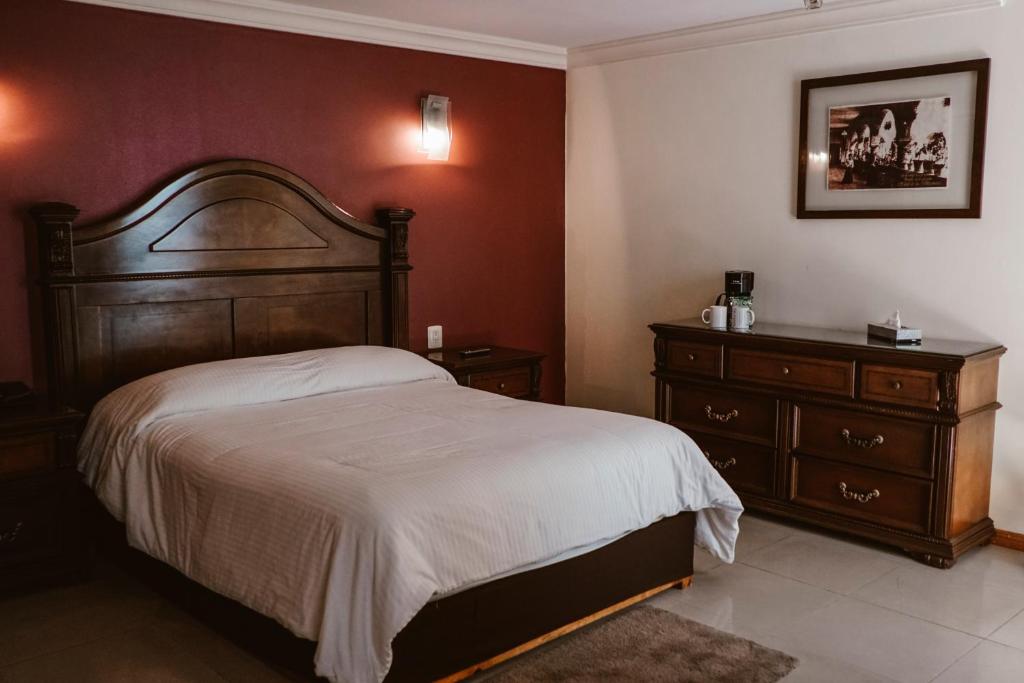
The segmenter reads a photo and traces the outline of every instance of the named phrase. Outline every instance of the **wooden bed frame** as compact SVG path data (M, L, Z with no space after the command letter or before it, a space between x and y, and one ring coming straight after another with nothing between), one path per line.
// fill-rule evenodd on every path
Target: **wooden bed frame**
M376 225L363 223L341 210L301 178L278 167L256 161L234 160L203 165L169 182L142 205L122 216L84 227L73 226L79 210L69 204L47 203L30 210L39 231L39 267L50 396L55 402L88 412L97 400L116 387L154 372L200 362L354 344L379 344L408 349L408 226L415 212L402 208L380 208ZM460 679L667 588L687 585L692 574L694 513L681 513L579 557L497 580L426 605L396 638L389 680Z

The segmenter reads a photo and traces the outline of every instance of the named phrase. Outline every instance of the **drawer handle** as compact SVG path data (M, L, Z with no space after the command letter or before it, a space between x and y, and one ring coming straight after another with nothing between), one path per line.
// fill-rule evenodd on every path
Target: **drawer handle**
M790 368L783 366L782 369L782 374L785 375L789 375L791 371L790 372Z
M901 381L899 380L894 380L891 385L894 390L901 390L903 386Z
M695 354L691 353L689 353L688 356L688 360L690 361L694 361L697 359L696 358Z
M500 382L498 385L498 389L501 390L505 390L506 386L506 385L504 382Z
M20 521L15 524L13 528L8 531L0 532L0 545L9 544L13 543L17 538L24 525L23 522Z
M873 499L881 497L878 489L874 489L868 492L859 492L850 490L845 482L841 482L837 485L844 499L849 500L853 500L860 503L867 503Z
M726 423L739 416L739 410L733 409L725 413L720 413L714 412L711 405L707 404L705 407L705 411L706 415L709 420L717 421L722 423Z
M709 461L717 470L722 471L736 465L736 459L731 457L725 460L714 459L708 451L703 451L704 454Z
M870 449L884 444L884 436L877 434L870 438L858 437L852 436L850 430L843 428L840 433L841 438L849 445L855 446L864 449Z

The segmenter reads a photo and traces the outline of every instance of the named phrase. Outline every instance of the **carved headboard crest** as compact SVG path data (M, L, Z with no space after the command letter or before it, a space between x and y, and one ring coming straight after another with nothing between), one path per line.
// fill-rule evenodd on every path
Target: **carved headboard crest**
M408 224L415 214L409 209L387 208L377 211L378 225L363 223L333 204L303 179L279 167L258 161L234 160L204 165L176 178L135 209L123 215L87 226L74 226L79 210L68 204L46 202L30 209L37 226L50 392L56 401L85 409L114 387L153 372L198 362L350 344L384 344L408 349Z

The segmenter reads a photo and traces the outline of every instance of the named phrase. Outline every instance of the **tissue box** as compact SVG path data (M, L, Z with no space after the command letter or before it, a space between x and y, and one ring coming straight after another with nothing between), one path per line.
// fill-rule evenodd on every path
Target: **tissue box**
M922 340L922 332L920 329L905 327L897 327L889 325L877 323L868 323L868 335L872 337L899 344L919 344Z

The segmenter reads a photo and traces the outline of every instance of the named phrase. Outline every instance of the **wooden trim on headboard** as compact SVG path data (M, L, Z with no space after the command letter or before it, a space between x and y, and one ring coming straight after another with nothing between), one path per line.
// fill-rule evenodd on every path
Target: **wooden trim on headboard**
M74 275L72 241L73 223L80 209L68 204L54 202L34 206L30 211L38 229L40 283L43 289L42 298L48 392L52 400L62 405L71 405L68 399L75 376L74 320L68 320L74 309L73 302L74 290L72 286L59 284L60 278Z
M408 272L412 269L408 262L408 225L416 213L410 209L400 208L384 208L377 211L378 223L387 227L391 236L390 245L390 273L389 284L391 294L390 298L392 309L390 320L392 324L387 333L393 347L409 349L408 306Z
M415 213L410 209L388 208L377 211L378 226L362 222L335 206L305 180L284 169L259 161L233 160L206 164L173 179L131 212L86 226L74 226L79 210L68 203L44 203L30 209L38 231L43 312L50 396L57 402L87 410L101 396L125 382L147 374L192 363L364 342L408 348L408 226Z

